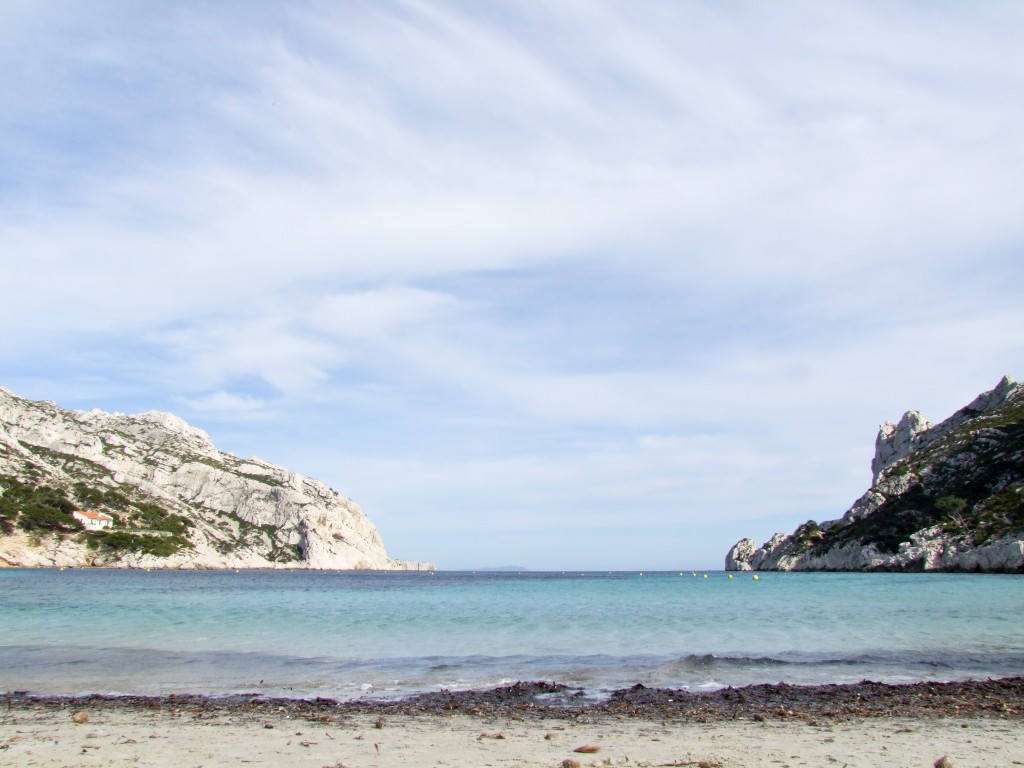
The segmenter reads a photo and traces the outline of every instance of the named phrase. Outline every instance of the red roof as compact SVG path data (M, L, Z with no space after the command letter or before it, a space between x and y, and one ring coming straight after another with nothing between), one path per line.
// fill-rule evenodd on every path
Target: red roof
M111 516L104 513L86 510L77 510L76 513L88 518L98 520L105 520L114 521Z

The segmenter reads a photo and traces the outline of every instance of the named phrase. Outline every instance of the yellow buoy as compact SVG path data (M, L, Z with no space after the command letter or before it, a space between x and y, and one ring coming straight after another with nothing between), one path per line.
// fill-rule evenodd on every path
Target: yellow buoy
M759 576L756 574L754 575L753 576L753 580L757 581L759 580Z
M733 575L731 574L729 574L728 577L729 580L733 579Z
M709 575L705 574L703 576L704 579L707 579Z

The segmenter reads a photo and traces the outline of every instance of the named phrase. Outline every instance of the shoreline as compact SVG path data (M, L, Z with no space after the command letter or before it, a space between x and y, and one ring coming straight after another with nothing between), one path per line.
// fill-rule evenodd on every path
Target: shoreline
M700 723L745 720L764 722L771 720L816 722L901 717L928 719L955 717L1024 721L1024 676L980 681L941 682L824 684L820 685L763 684L698 692L677 689L649 688L640 684L610 692L607 697L597 701L586 698L582 690L551 682L533 681L486 689L419 693L396 699L356 699L267 697L257 693L214 695L188 693L160 695L105 694L66 695L13 691L0 694L0 705L7 710L61 711L80 708L108 712L172 712L197 716L260 716L285 712L289 717L323 722L362 715L419 717L424 716L512 717L540 720L596 720L607 717L649 720L681 720Z
M982 766L998 768L1024 765L1024 677L966 683L917 683L899 686L868 683L840 686L765 685L700 694L636 687L615 692L607 702L578 705L550 702L573 691L548 683L521 683L491 690L425 694L396 701L261 698L253 696L53 696L13 693L0 695L0 764L26 766L157 768L236 768L240 765L299 768L389 768L396 766L463 768L573 768L691 766L698 768L751 768L837 765L855 768L886 766Z

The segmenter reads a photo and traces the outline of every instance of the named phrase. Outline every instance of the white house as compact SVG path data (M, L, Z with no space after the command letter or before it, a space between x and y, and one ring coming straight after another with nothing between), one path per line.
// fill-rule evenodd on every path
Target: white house
M77 520L88 530L92 530L96 531L112 527L114 521L112 517L104 513L85 510L77 510L72 512L73 517Z

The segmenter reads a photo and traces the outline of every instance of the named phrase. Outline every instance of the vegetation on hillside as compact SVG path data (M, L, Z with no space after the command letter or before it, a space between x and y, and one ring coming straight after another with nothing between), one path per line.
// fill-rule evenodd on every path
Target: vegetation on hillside
M131 499L119 490L92 485L79 479L70 490L73 500L66 489L38 482L32 476L21 478L10 475L0 475L0 534L9 534L18 529L38 535L50 534L75 535L92 549L117 554L131 552L161 556L168 556L192 547L187 535L193 524L191 520L168 511L151 501ZM82 508L104 512L115 519L115 528L87 533L71 513Z
M257 483L276 497L291 481L286 471L255 459L243 461L228 454L206 451L187 435L183 437L171 430L152 435L110 418L98 429L85 428L81 440L51 440L34 435L32 429L14 429L0 445L0 537L15 535L26 538L29 548L52 549L62 542L66 545L82 544L96 553L93 562L111 564L130 552L164 557L209 545L224 554L256 555L272 562L288 563L303 560L301 535L294 527L248 520L235 510L215 508L169 484L166 496L152 486L168 468L202 472L207 467L216 472L232 474L248 486ZM80 419L48 402L17 400L33 421L69 423ZM98 531L88 530L73 517L75 510L101 512L113 517L114 527ZM133 463L143 467L142 472L131 471Z
M9 534L17 527L27 531L71 532L81 530L81 526L71 514L76 508L61 489L46 485L36 485L30 482L23 482L14 477L0 475L0 532Z
M816 554L824 554L833 548L852 542L877 546L881 552L895 553L917 531L936 526L977 546L1014 533L1024 532L1024 404L1019 397L1002 407L962 425L928 447L911 455L886 471L891 476L909 476L913 480L903 492L889 497L873 512L854 522L837 524L819 536L804 525L795 536L804 549L812 548Z
M117 557L130 552L165 557L194 548L189 538L196 524L188 517L170 511L136 486L116 483L110 471L99 463L40 446L26 446L44 463L35 463L23 454L13 454L0 444L0 457L6 469L0 472L0 535L7 535L19 530L32 533L37 540L50 535L71 536L99 553ZM303 559L301 547L281 538L279 529L271 524L255 525L236 513L205 509L226 536L214 544L224 554L247 548L260 552L271 562L291 562ZM114 528L101 531L87 531L70 513L84 509L106 513L114 519ZM243 475L268 485L281 485L274 477ZM59 468L71 481L55 479L46 465Z

